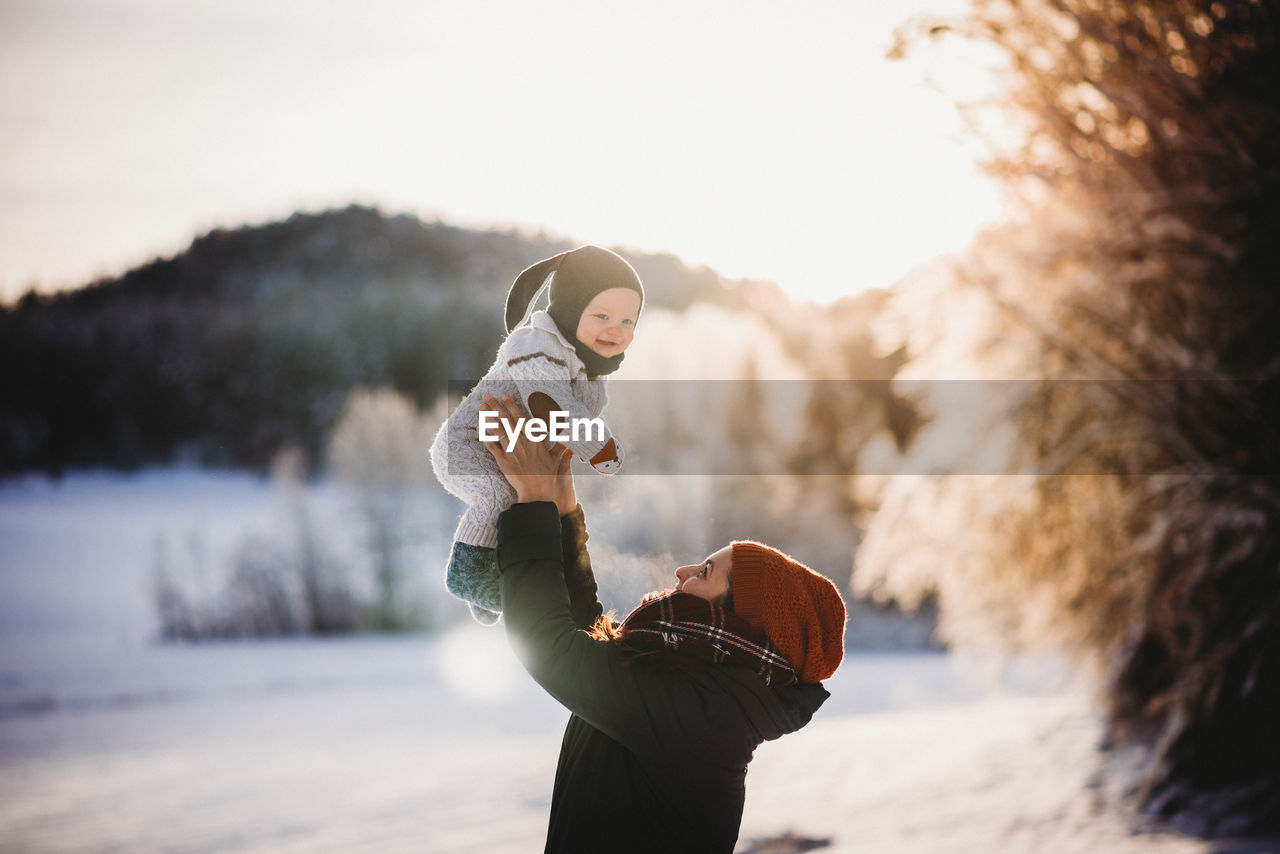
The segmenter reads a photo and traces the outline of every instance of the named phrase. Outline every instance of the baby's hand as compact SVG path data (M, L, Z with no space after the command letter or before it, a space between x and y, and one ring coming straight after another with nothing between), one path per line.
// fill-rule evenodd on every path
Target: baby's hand
M603 448L588 462L599 473L610 475L615 473L621 468L623 460L623 451L613 438L610 438Z

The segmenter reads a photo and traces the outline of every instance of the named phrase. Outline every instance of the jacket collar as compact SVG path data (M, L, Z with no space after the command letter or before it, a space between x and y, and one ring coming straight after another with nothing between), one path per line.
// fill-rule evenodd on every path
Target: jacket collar
M580 372L586 372L586 367L577 353L574 344L568 340L546 310L538 310L531 315L530 326L552 334L571 355L571 361L574 375Z

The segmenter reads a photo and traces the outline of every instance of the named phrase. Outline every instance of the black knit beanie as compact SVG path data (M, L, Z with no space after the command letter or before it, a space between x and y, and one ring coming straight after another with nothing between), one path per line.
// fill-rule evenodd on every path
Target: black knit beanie
M568 252L540 261L523 271L511 286L506 303L506 325L509 332L522 322L548 275L552 275L548 312L565 338L571 341L590 374L598 376L614 372L622 361L624 354L606 358L598 354L577 339L576 333L583 311L595 296L604 291L615 288L628 288L638 293L643 307L644 291L639 276L627 261L612 251L593 245L584 245Z

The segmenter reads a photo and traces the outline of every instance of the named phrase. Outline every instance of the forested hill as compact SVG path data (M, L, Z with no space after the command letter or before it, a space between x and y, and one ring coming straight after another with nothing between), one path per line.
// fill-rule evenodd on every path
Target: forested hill
M53 296L32 294L0 310L0 356L6 368L0 381L0 473L92 466L130 467L184 458L217 465L262 467L281 446L294 442L317 459L326 434L354 386L392 386L425 406L453 379L477 378L488 365L502 336L502 310L507 286L524 266L574 245L539 235L465 229L357 206L335 211L294 215L280 223L208 232L175 257L156 260L119 277ZM759 283L728 283L706 268L690 268L674 257L623 251L646 283L648 304L682 308L698 300L733 304L773 286Z

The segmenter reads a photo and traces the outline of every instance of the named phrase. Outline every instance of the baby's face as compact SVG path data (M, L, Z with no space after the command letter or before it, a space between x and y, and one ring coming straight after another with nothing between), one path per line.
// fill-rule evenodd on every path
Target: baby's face
M582 314L576 334L579 341L598 354L606 358L618 355L625 351L633 339L635 325L640 308L640 295L630 288L612 288L597 294L587 306Z

